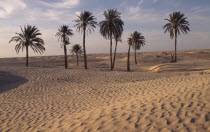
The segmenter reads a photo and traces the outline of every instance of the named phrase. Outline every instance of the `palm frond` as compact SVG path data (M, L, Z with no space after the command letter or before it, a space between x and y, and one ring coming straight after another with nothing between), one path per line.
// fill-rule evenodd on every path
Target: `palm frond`
M17 43L17 45L15 47L16 52L19 53L19 52L22 48L22 52L26 46L30 46L34 52L43 53L45 51L44 44L44 40L38 37L38 36L42 35L36 26L27 25L26 27L25 25L23 29L20 25L21 33L16 33L16 36L12 37L12 38L9 42L9 43L13 42L13 41Z
M186 34L189 32L190 32L190 30L189 25L190 27L188 20L187 22L187 17L185 17L185 15L180 12L174 12L170 14L169 15L169 19L163 19L169 22L163 26L163 29L166 31L164 31L165 33L169 32L171 39L173 39L175 35L175 33L176 31L179 36L181 33Z
M146 41L145 42L145 38L146 37L142 36L142 34L136 31L134 31L130 36L130 37L132 40L132 48L136 50L140 50L141 47L144 46Z
M58 42L60 42L60 40L63 44L61 45L66 45L70 44L69 37L73 36L74 34L73 35L73 30L68 27L67 25L64 25L59 28L57 34L56 32L56 37L58 37Z
M121 13L118 12L117 9L110 9L106 11L105 11L103 15L105 16L105 20L104 20L99 23L100 27L100 32L102 36L106 39L112 39L112 35L116 38L120 38L122 35L124 23L121 18Z
M74 26L78 28L77 29L78 32L82 32L87 29L87 33L91 33L96 28L97 22L95 21L96 19L91 12L87 11L83 11L85 12L81 12L80 15L78 15L76 20L72 21L76 23Z
M71 50L69 51L73 54L83 54L83 50L81 46L78 44L74 44L76 45L73 45Z

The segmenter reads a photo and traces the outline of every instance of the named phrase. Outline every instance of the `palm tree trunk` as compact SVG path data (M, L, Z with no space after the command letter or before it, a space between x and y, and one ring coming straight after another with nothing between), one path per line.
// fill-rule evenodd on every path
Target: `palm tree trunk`
M116 56L117 45L118 41L116 40L115 50L114 55L112 68L114 69Z
M76 53L77 57L77 65L78 67L79 63L78 53Z
M130 47L132 46L129 45L128 55L127 62L127 71L130 72Z
M65 60L65 68L67 69L68 68L67 57L67 49L65 44L64 43L64 48Z
M83 42L84 56L84 66L86 70L87 68L87 62L86 49L85 44L86 32L86 28L82 29L84 30L83 37Z
M28 52L28 46L26 46L26 67L28 67L28 62L29 52L28 54L29 50Z
M175 30L175 60L173 61L177 62L177 30Z
M135 63L137 66L137 59L136 50L136 46L135 48Z
M111 66L111 70L113 70L112 63L112 33L110 31L110 58Z

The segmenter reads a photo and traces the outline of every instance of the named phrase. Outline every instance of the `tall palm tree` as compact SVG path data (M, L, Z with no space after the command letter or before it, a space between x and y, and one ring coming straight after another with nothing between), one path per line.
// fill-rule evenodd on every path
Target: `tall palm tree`
M20 49L24 50L25 47L26 49L26 67L28 67L29 48L30 46L31 48L35 53L39 53L41 54L45 51L44 44L44 40L39 37L41 35L42 35L36 26L27 25L26 27L25 25L23 29L20 25L21 31L21 33L16 33L16 36L13 37L9 42L9 43L13 41L16 41L14 42L18 43L15 47L16 52L19 53Z
M138 49L139 51L141 47L145 45L145 37L140 33L136 31L130 35L132 35L131 38L132 36L134 43L133 41L132 48L134 49L135 53L135 64L137 64L137 57L136 52Z
M114 70L115 63L116 55L116 54L118 42L122 42L121 35L119 35L121 36L117 35L113 38L115 38L115 43L116 41L114 54L113 62L112 66Z
M106 39L110 39L110 58L111 66L111 70L113 70L112 55L112 40L113 36L117 35L119 36L121 35L123 31L123 27L124 23L121 19L121 13L118 12L117 9L110 9L107 11L105 11L103 15L105 16L105 20L100 22L100 32L102 36Z
M95 30L93 29L97 27L96 26L97 22L95 21L96 19L92 14L92 13L88 11L83 11L85 12L81 12L80 15L76 16L79 18L73 21L77 24L75 26L77 27L77 31L79 31L83 32L83 42L84 58L84 66L86 70L88 68L87 65L86 47L85 41L86 37L86 30L88 34L89 33L90 33Z
M168 23L166 25L165 24L163 28L165 31L165 33L168 32L170 33L170 36L172 40L175 36L175 51L174 56L175 54L175 60L171 60L174 62L177 62L177 35L180 35L181 33L186 34L190 31L189 24L190 23L186 20L187 18L188 17L184 17L186 16L180 12L174 12L169 15L169 19L165 19Z
M61 26L58 30L58 31L56 35L58 37L58 41L61 41L63 43L62 46L63 47L64 47L65 62L65 68L67 69L68 68L67 55L67 47L66 47L69 43L70 45L69 38L71 36L73 36L73 31L66 25Z
M130 51L131 47L133 44L133 38L131 37L129 37L127 42L128 42L129 47L128 51L127 64L127 71L130 72Z
M78 44L76 44L72 46L71 53L76 54L77 58L77 67L79 64L79 54L82 54L83 52L82 47Z

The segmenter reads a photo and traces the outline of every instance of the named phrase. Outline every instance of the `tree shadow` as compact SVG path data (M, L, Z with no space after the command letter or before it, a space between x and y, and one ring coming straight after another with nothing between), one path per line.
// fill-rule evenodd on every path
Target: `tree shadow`
M6 72L1 72L0 70L0 94L4 92L9 91L9 90L17 88L22 85L26 83L27 81L28 83L28 80L22 77Z

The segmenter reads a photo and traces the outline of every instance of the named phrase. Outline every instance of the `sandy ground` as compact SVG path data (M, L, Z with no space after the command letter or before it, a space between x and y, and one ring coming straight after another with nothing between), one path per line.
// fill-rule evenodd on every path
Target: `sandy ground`
M69 132L97 131L108 132L115 131L124 132L133 132L146 131L153 132L158 131L169 132L174 131L191 132L210 131L210 50L199 50L195 51L180 51L179 56L178 63L170 63L170 55L162 52L150 52L138 54L138 58L139 64L135 66L132 58L131 66L132 72L126 72L126 54L118 54L114 72L109 70L109 59L108 54L88 55L89 65L89 70L83 70L82 57L78 68L74 56L69 56L70 69L64 69L63 56L41 57L36 57L30 58L30 67L25 69L25 58L20 58L0 59L0 132L58 132L62 131Z

